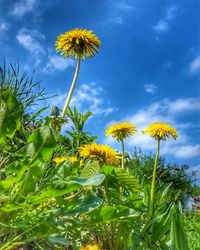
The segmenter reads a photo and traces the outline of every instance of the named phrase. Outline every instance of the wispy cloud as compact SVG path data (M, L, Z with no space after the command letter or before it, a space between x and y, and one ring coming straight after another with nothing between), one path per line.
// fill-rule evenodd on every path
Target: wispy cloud
M177 6L172 6L168 8L167 8L165 12L165 18L167 21L171 21L175 16L175 12L177 11Z
M151 94L155 94L157 90L157 86L153 84L146 84L145 83L144 88L146 92Z
M35 9L39 0L19 0L17 1L16 1L12 7L12 11L11 9L10 14L16 17L20 18L24 16L25 14L29 13Z
M159 35L162 33L163 33L167 32L170 28L171 22L172 20L175 16L176 10L177 12L177 7L175 6L170 6L172 7L167 8L164 13L163 17L153 26L153 30Z
M0 34L1 34L9 30L10 26L10 24L2 20L0 22Z
M23 29L19 30L16 36L16 38L18 42L28 53L28 57L29 63L30 65L35 67L39 65L41 62L42 56L46 54L46 53L45 49L43 45L43 41L45 40L45 36L37 30L34 30Z
M47 46L45 46L45 35L35 29L33 30L22 28L17 33L16 38L20 46L21 45L28 53L28 62L31 67L36 67L40 65L40 69L46 74L50 74L63 71L69 67L74 67L75 63L74 59L68 58L67 60L60 56L52 53L52 50ZM26 69L29 69L28 63Z
M200 71L200 56L197 56L192 62L190 65L190 72L193 73L199 73Z
M200 156L200 144L196 144L194 145L184 145L175 147L176 150L175 155L176 156L180 158L188 158L198 156Z
M108 14L109 12L109 17L104 20L103 23L106 24L111 24L122 25L124 22L125 17L127 17L127 15L131 13L135 10L135 6L133 5L133 1L129 0L119 0L114 2L112 1L109 2L111 3L106 5L110 7Z
M2 49L6 47L4 46L8 45L5 43L5 39L6 41L8 37L8 31L10 28L10 24L4 20L0 20L0 44Z
M106 100L106 98L104 98L105 92L101 87L97 87L95 83L90 83L92 84L81 84L80 86L75 93L75 94L72 99L71 106L76 106L76 107L84 112L88 110L92 111L95 115L101 115L106 116L111 113L117 110L115 107L110 106L109 100Z
M189 98L185 99L178 99L172 102L168 102L167 105L168 108L170 113L174 114L192 111L193 112L197 111L196 112L200 111L200 98Z
M187 98L185 99L180 99L173 101L168 100L170 99L165 99L158 102L153 103L146 108L140 110L131 116L122 118L122 120L131 122L137 126L139 132L132 137L127 140L127 144L130 149L134 147L140 147L144 150L153 150L156 146L154 140L150 137L141 133L150 123L161 121L168 122L178 130L179 137L178 137L177 141L169 140L163 143L162 148L162 154L170 154L178 158L187 158L200 156L200 144L196 144L192 143L191 139L186 129L191 128L195 128L195 126L200 126L190 122L186 125L178 121L178 117L180 114L184 115L188 112L200 112L200 98ZM111 144L115 143L114 141L110 139L106 139L106 143Z
M45 36L38 31L36 30L21 29L17 34L16 38L20 45L26 50L30 53L35 54L44 53L44 49L40 41L45 39Z
M63 71L67 69L69 67L74 67L75 65L75 61L73 59L69 58L67 60L60 56L56 55L51 55L48 57L48 61L44 68L44 72L47 73L53 73L57 71Z
M158 33L161 33L169 30L169 23L167 21L163 20L159 20L157 24L154 26L153 25L153 29Z
M106 116L111 113L118 110L117 109L116 107L110 106L109 100L108 100L104 97L105 93L105 92L102 88L97 86L94 82L90 84L82 84L76 88L70 104L70 107L75 107L81 112L91 111L93 114ZM51 105L57 106L61 108L64 106L65 99L67 94L58 94L55 98L51 99Z

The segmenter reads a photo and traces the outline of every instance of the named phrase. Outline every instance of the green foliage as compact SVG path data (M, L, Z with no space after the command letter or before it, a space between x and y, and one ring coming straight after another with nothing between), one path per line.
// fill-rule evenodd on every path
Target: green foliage
M3 67L0 67L0 92L2 92L6 90L7 89L11 89L13 94L19 103L23 104L25 110L26 109L30 108L30 106L37 105L40 101L44 101L48 98L49 98L45 92L44 88L42 89L41 90L40 83L41 82L33 82L33 77L31 78L28 77L27 72L21 72L20 69L19 65L14 66L16 65L10 64L8 68L5 61Z
M100 171L100 167L98 162L96 161L87 161L84 166L81 172L81 176L85 177L89 177L92 176Z
M17 130L19 130L21 126L21 122L20 121L23 111L23 106L19 103L9 87L4 88L3 91L0 87L0 145L6 142L7 137L8 138L12 139L14 136Z
M184 206L187 196L194 192L190 179L186 177L185 168L181 166L165 164L164 160L160 159L158 168L153 217L149 218L148 212L150 187L154 160L153 156L146 156L137 151L131 158L126 154L125 170L118 166L104 165L99 165L98 161L88 160L82 164L79 158L78 150L81 145L92 143L97 138L83 131L86 122L92 113L81 114L75 107L73 111L69 109L68 117L72 124L72 131L66 132L69 137L58 134L57 121L61 127L62 122L56 109L52 115L57 119L53 122L52 117L38 120L39 115L47 108L43 108L35 114L26 114L26 108L35 102L42 93L30 95L30 87L32 92L33 84L27 80L25 74L20 79L17 71L11 66L11 72L7 76L4 69L1 73L0 102L0 219L0 250L17 249L79 249L86 244L97 243L102 249L111 250L148 250L152 249L163 250L197 250L199 246L200 221L198 215L185 213ZM56 165L54 156L72 156L78 156L73 163L69 158Z
M122 186L122 187L127 189L133 192L139 192L141 189L137 180L135 177L124 170L122 169L115 169L115 172L117 180L120 186Z
M89 117L93 116L92 115L92 112L89 112L89 111L84 114L81 114L74 106L74 110L72 111L73 110L69 108L67 115L73 123L74 126L73 129L74 130L77 132L79 132L83 131L84 126Z
M194 215L193 213L188 213L185 220L185 225L188 239L189 245L189 249L196 250L200 249L200 218L199 214Z
M90 144L98 137L94 136L90 136L90 132L84 132L83 129L87 120L92 116L92 112L86 112L85 114L81 114L75 107L73 111L69 108L67 115L72 123L72 131L68 131L66 132L71 138L72 139L71 144L71 150L72 154L77 155L79 147L86 144Z
M174 164L175 165L165 163L164 159L160 158L158 164L157 176L157 180L158 186L163 187L163 184L170 185L170 191L173 191L172 197L175 193L179 192L179 198L183 206L185 206L187 202L188 197L194 193L194 189L191 178L185 173L188 168L186 165L181 166ZM127 165L129 172L136 176L143 188L148 190L151 183L152 174L154 161L154 156L149 156L145 155L140 151L136 151L128 161Z
M0 163L3 158L3 162L7 162L8 156L11 161L10 155L11 157L15 151L24 146L26 142L26 138L33 130L42 125L43 121L38 118L42 112L47 108L44 107L40 109L40 110L33 114L30 113L30 107L34 105L38 105L38 102L44 101L49 97L45 94L44 89L40 89L40 82L33 82L33 79L28 77L26 72L21 73L19 66L15 66L11 64L8 68L5 62L2 68L0 66Z
M91 132L83 131L86 121L92 116L92 112L86 112L85 114L81 114L75 107L73 111L70 107L69 110L67 114L67 117L72 124L71 131L65 131L68 136L60 135L59 134L58 142L59 146L55 153L55 156L70 155L79 155L79 154L78 150L80 146L93 143L97 138L96 136L91 136L90 133Z

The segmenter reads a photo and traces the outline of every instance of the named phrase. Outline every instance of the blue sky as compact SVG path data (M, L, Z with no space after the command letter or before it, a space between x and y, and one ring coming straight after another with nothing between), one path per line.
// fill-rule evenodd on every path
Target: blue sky
M21 68L31 71L36 70L35 80L41 80L44 87L49 94L58 94L50 101L50 105L56 105L62 107L73 76L76 62L71 58L65 60L55 52L54 43L59 34L77 27L93 30L98 36L102 42L99 54L82 62L77 85L72 102L81 111L91 110L94 114L86 128L99 137L98 143L107 143L119 150L119 145L110 138L105 138L104 133L107 126L113 122L124 121L130 121L137 126L139 131L143 129L151 122L160 121L168 122L177 128L179 135L177 142L170 140L162 144L162 155L166 157L167 161L190 165L192 169L198 170L200 166L200 34L200 2L196 0L111 0L48 0L0 0L0 57L1 63L6 58L7 62L20 62ZM132 152L135 146L140 147L146 152L154 152L155 144L151 139L139 133L126 141L126 150Z

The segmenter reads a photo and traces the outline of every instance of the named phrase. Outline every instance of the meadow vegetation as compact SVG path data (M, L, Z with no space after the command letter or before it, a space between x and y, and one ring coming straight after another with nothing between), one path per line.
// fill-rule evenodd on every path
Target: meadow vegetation
M168 124L160 121L150 125L143 133L154 138L157 149L154 155L146 155L142 153L142 149L135 149L131 155L126 152L126 138L140 132L134 125L128 122L118 123L110 126L104 133L108 136L113 136L122 146L121 152L117 152L111 147L97 143L98 138L85 130L85 124L92 115L90 111L82 114L75 108L71 109L69 106L78 75L81 60L86 56L91 57L99 50L100 42L94 34L88 31L76 29L59 36L56 44L57 50L61 50L65 57L74 56L77 60L77 66L70 93L67 98L63 110L53 107L48 117L41 116L47 108L45 104L38 112L30 112L30 107L48 98L44 90L39 88L40 84L35 82L24 73L20 73L19 68L12 65L2 67L0 71L0 250L17 249L29 249L106 250L148 250L152 249L163 250L200 250L200 218L198 213L186 209L188 198L199 192L186 173L186 166L168 164L159 154L162 149L160 142L164 143L168 138L177 139L178 134L175 128ZM71 121L72 127L70 131L60 132L63 124Z

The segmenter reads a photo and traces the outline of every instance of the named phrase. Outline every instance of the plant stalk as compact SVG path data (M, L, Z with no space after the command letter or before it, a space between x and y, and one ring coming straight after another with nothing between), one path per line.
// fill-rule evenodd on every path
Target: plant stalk
M155 188L156 181L157 169L158 161L159 157L160 145L160 140L158 140L156 155L154 165L153 175L152 179L151 190L150 196L149 211L149 217L151 220L153 213L153 206L154 202Z
M78 57L77 64L76 63L76 68L73 80L71 85L70 90L67 97L62 113L62 118L64 118L66 114L69 107L70 102L72 97L73 92L76 85L77 80L80 67L80 63L81 59L79 55Z
M121 142L122 146L122 158L121 165L124 170L124 140L122 138Z

